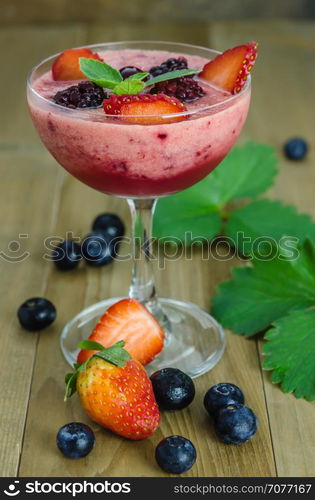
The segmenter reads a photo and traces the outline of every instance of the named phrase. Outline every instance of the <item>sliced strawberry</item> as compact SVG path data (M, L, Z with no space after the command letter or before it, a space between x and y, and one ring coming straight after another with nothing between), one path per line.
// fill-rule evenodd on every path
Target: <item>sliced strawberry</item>
M103 103L105 113L110 115L121 116L129 123L142 124L149 124L170 123L180 121L185 119L185 115L181 116L167 117L161 115L166 115L177 114L187 110L186 106L174 97L170 97L161 93L156 95L147 94L112 96L108 99L105 99Z
M207 63L200 74L200 77L225 90L235 94L241 91L245 84L248 76L257 58L257 42L250 42L245 45L240 45L226 51Z
M88 58L95 59L102 61L102 60L97 53L93 53L90 49L82 48L77 49L68 49L62 52L57 58L54 62L52 66L52 73L54 80L83 80L87 77L81 72L79 64L79 58L82 57Z
M129 352L131 356L139 361L144 365L150 362L163 348L164 337L164 333L160 325L151 313L139 302L133 299L123 299L110 307L100 319L98 323L89 337L89 339L108 347L120 340L124 340L126 343L125 349ZM86 350L81 350L78 356L78 362L83 363L97 351Z

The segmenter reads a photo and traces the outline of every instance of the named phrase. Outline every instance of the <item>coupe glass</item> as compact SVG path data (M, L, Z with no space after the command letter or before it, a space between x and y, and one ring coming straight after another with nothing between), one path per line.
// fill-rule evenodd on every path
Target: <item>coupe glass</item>
M158 198L188 188L209 174L227 154L234 144L245 122L250 102L250 78L240 94L228 97L222 102L214 102L177 115L184 120L169 122L175 115L164 115L150 125L131 123L107 115L101 110L97 113L86 110L64 108L41 96L34 88L35 81L49 70L57 54L41 62L29 73L27 89L29 107L34 124L44 144L61 166L82 182L104 193L126 198L131 212L133 241L133 265L129 296L140 301L153 313L164 329L166 336L163 350L147 367L149 373L164 367L177 367L193 377L197 377L212 368L222 356L225 346L225 333L214 318L194 304L157 296L153 276L151 258L152 241L151 236L152 217ZM64 328L61 334L61 349L67 361L72 365L76 360L79 342L90 334L99 318L107 308L123 297L116 297L101 301L79 312ZM209 60L218 55L217 51L185 44L149 41L109 43L89 46L93 51L100 52L117 50L164 51L189 57L196 56ZM189 287L198 286L198 283L187 283Z

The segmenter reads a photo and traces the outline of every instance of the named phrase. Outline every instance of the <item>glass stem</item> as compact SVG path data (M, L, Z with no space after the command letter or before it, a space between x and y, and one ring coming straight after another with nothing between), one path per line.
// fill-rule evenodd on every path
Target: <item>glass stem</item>
M132 222L132 252L133 262L131 283L129 291L129 297L136 299L144 304L158 320L162 326L166 327L168 322L159 304L156 292L152 262L152 227L153 217L157 199L128 199L127 201L130 209Z

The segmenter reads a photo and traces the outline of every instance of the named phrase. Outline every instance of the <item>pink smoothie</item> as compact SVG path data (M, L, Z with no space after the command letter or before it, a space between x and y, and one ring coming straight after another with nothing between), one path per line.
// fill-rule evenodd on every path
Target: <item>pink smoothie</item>
M53 103L50 98L60 89L67 87L77 82L54 82L50 71L39 77L33 84L33 88L28 95L31 116L44 144L59 163L74 176L86 184L105 193L128 197L152 197L165 195L185 189L203 178L217 166L234 144L243 127L249 107L250 95L250 88L235 97L204 82L200 82L206 95L194 103L186 104L189 112L187 118L175 123L167 123L151 125L131 124L105 114L103 109L75 110L64 108ZM145 71L171 57L186 56L190 68L201 69L207 60L200 57L160 51L127 49L129 50L109 50L100 54L107 63L117 68L129 65L138 67Z

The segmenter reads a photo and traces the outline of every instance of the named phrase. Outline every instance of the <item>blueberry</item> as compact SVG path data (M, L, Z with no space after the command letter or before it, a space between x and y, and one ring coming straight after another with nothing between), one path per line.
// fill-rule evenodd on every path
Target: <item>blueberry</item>
M72 270L78 266L81 259L82 258L81 253L81 246L77 243L70 239L66 240L59 244L55 250L55 255L53 256L53 260L55 264L58 269L63 271Z
M115 259L118 242L117 239L113 239L107 236L101 232L93 232L86 236L82 243L82 255L88 265L98 267L109 264Z
M150 378L152 383L156 401L161 409L170 410L178 410L186 407L193 401L195 394L195 387L192 379L186 374L180 370L175 368L164 368L152 374Z
M186 472L192 467L196 460L196 456L197 456L195 447L191 441L181 436L174 435L166 438L161 441L156 448L155 457L158 464L165 472L176 474L180 474Z
M83 423L74 422L65 425L60 428L57 434L56 441L57 445L60 450L66 457L74 459L84 457L89 454L93 447L95 443L95 436L91 428Z
M289 159L294 160L302 160L305 156L308 150L308 145L304 139L300 138L294 138L287 141L284 146L284 150L285 154Z
M258 424L257 417L251 409L241 404L232 404L219 409L215 416L215 430L219 438L224 442L228 444L234 444L239 445L251 439L256 433Z
M242 392L236 385L229 383L220 383L211 387L207 392L204 397L204 406L208 413L212 416L222 407L228 405L232 405L236 403L244 404L244 396Z
M97 216L94 221L92 227L92 231L99 231L103 232L107 236L114 238L120 238L124 235L125 229L124 225L120 218L116 215L111 213L104 213Z
M55 320L56 316L56 309L54 305L48 300L44 298L30 298L22 304L19 308L17 313L21 326L26 329L32 331L40 330L47 327Z
M143 71L140 69L136 67L132 66L126 66L122 68L119 71L123 79L126 79L131 76L138 73L142 73Z

